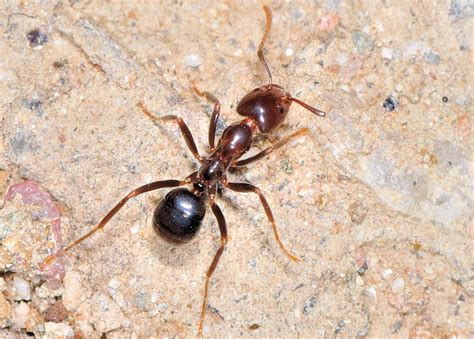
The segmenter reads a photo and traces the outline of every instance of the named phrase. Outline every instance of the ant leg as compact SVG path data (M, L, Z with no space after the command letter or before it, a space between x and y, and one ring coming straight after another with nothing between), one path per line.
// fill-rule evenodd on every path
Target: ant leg
M213 112L210 119L209 132L209 143L211 152L215 151L215 140L216 126L219 118L220 112L220 107L221 107L220 103L216 97L210 93L206 91L202 92L196 87L194 82L192 82L192 88L195 93L199 96L206 98L210 102L214 103Z
M162 188L173 187L177 187L186 184L189 180L182 181L176 180L164 180L150 183L133 190L128 194L106 214L104 218L100 221L98 225L84 235L79 238L70 244L65 248L60 250L44 259L39 265L42 270L53 261L68 251L73 247L80 243L91 236L99 230L101 230L108 222L126 203L131 198L144 193Z
M232 165L232 168L245 166L249 164L253 163L259 160L272 152L277 149L283 146L289 142L293 139L298 137L309 132L309 128L303 128L290 135L285 137L274 144L253 156L249 157L249 158L238 161Z
M266 17L266 21L265 30L264 34L259 45L257 54L261 62L264 66L267 72L269 79L269 85L273 84L272 83L272 76L271 71L268 64L263 52L264 45L268 38L271 29L272 19L272 14L271 10L268 6L264 5L263 8L265 12Z
M211 208L217 220L219 227L221 238L221 244L215 255L213 260L207 272L206 277L204 291L204 297L202 305L200 318L198 326L198 336L202 336L203 321L204 321L207 305L209 288L209 284L210 278L215 270L227 243L227 230L225 218L221 210L218 205L212 202Z
M200 155L198 151L193 137L191 132L186 124L183 119L174 115L167 115L158 117L153 114L144 106L143 102L140 101L137 106L143 113L156 122L160 120L167 122L171 121L177 123L181 131L183 137L189 149L196 159L201 163L203 162L203 158Z
M300 258L290 253L283 244L280 239L274 219L272 212L268 203L258 187L250 184L244 183L227 183L226 187L234 191L244 193L249 193L253 192L259 196L261 203L272 226L273 232L276 240L281 249L287 256L289 258L294 261L301 261Z

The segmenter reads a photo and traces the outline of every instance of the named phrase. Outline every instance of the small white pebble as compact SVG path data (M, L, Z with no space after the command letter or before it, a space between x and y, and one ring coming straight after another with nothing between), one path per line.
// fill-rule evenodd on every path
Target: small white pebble
M15 308L14 307L13 318L13 329L21 329L25 328L26 324L26 323L30 318L30 308L28 304L27 303L22 302L18 304L17 304Z
M14 299L15 301L19 301L23 300L27 301L31 300L31 295L30 286L28 282L22 278L16 277L13 279Z
M384 47L382 50L382 57L385 59L391 60L393 57L393 49Z
M198 54L194 53L188 53L184 58L184 62L187 66L194 67L194 68L199 67L202 63L202 59Z
M384 24L381 22L376 22L376 27L379 32L384 32Z
M349 93L351 91L350 87L344 84L345 85L341 85L340 88L345 92Z
M390 269L386 269L382 271L382 276L384 280L387 280L393 273L394 272Z
M116 280L118 279L113 278L109 281L108 286L109 288L115 290L117 290L120 286L120 281Z
M371 286L367 288L367 291L370 296L374 299L376 299L377 295L376 290L373 286Z
M160 312L165 312L168 307L169 306L165 303L161 303L157 306L157 310Z
M287 56L292 56L294 53L294 49L290 47L286 49L285 54Z
M152 178L154 178L151 173L146 173L144 176L144 182L150 182L155 179Z
M399 277L392 282L391 287L392 291L397 294L403 292L405 286L405 282L404 282L403 278Z
M159 293L157 292L152 292L150 297L150 301L153 303L156 303L158 301L159 297Z
M54 338L70 338L74 337L74 332L72 328L68 325L63 323L45 322L44 325L45 330L46 334L45 337Z
M355 280L356 284L359 286L364 286L364 280L361 278L363 277L357 276Z
M349 60L349 58L347 54L343 53L336 55L335 61L338 63L339 66L343 66L346 65Z
M139 232L140 228L140 224L138 223L137 223L133 225L130 229L131 234L137 234Z

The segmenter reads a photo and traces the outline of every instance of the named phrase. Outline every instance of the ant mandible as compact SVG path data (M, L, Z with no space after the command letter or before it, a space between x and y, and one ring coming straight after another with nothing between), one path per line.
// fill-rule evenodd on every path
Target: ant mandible
M173 122L178 125L189 149L201 166L198 171L194 172L183 180L163 180L150 183L133 190L108 212L96 227L66 247L43 260L40 266L44 268L54 260L104 227L108 222L131 198L147 192L163 188L179 187L187 185L191 188L176 188L171 191L158 203L153 215L153 228L160 236L173 243L187 243L196 236L206 211L208 202L220 228L221 244L214 257L206 275L203 300L197 334L202 335L202 329L208 299L209 281L216 268L227 243L227 228L224 215L215 201L218 187L224 187L237 192L257 194L271 224L276 241L283 252L293 261L302 260L286 249L280 239L270 206L258 187L248 183L228 182L227 171L253 163L286 144L294 138L308 132L308 128L303 128L256 154L245 159L239 160L251 147L257 132L264 134L274 132L284 121L293 101L316 115L324 117L325 113L293 97L280 86L272 83L272 75L263 50L271 29L272 15L269 6L263 6L266 16L265 31L258 48L258 57L265 68L269 78L268 84L254 89L238 103L237 112L246 118L227 127L223 132L217 146L215 146L216 125L220 114L220 102L209 92L201 92L193 86L194 91L214 104L208 133L211 154L203 158L199 153L190 130L181 118L171 115L156 117L140 102L137 106L149 117L155 121Z

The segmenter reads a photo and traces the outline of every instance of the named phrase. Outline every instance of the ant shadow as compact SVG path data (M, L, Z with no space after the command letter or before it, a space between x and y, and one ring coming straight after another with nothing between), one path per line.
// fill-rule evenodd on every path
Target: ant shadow
M163 265L173 267L186 267L195 264L195 261L200 260L200 245L199 236L189 242L184 244L177 244L168 242L158 235L154 230L149 230L155 234L148 240L147 245L154 258L158 259ZM151 229L154 226L150 225Z
M146 227L147 229L147 237L146 245L153 256L155 258L163 265L173 267L187 267L196 263L194 262L200 259L200 238L199 234L189 242L180 244L170 242L164 239L154 228L152 218L148 220ZM157 206L160 200L163 199L166 193L161 194L163 195L150 199L153 206Z

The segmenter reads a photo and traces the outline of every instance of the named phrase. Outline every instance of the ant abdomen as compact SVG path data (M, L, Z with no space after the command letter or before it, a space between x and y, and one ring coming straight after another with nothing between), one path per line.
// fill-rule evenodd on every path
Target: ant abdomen
M206 205L204 199L195 195L190 191L184 188L176 188L168 193L159 203L156 208L153 215L153 225L156 232L166 240L175 243L185 243L193 239L198 232L206 211Z

